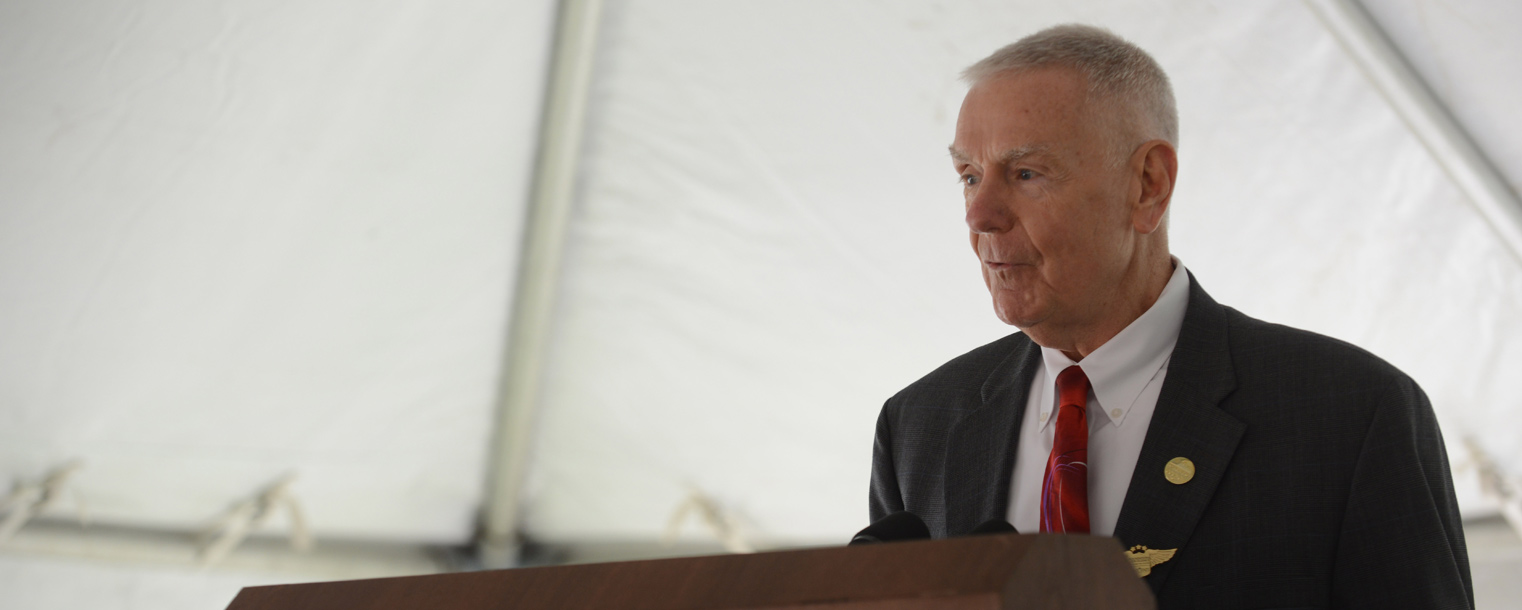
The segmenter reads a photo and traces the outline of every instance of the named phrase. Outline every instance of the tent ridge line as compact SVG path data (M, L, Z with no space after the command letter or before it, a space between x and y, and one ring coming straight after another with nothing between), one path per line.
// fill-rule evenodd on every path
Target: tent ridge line
M1302 0L1332 35L1390 106L1506 246L1518 263L1522 263L1522 200L1489 158L1479 147L1367 11L1357 0Z

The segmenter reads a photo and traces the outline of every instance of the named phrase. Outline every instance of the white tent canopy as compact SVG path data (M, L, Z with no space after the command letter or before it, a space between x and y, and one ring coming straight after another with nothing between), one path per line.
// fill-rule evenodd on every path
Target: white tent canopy
M1285 2L955 2L609 0L602 14L577 182L522 495L522 533L552 543L655 539L694 490L719 503L755 544L837 543L863 524L873 422L882 400L947 359L1013 331L993 318L962 225L960 193L945 153L964 88L956 73L996 48L1048 25L1076 21L1105 26L1151 51L1173 78L1182 117L1181 167L1170 230L1174 251L1214 297L1251 315L1343 338L1386 358L1416 378L1430 395L1447 438L1466 515L1494 514L1497 500L1480 492L1477 454L1516 481L1522 470L1522 265L1466 192L1308 4ZM0 472L26 481L73 459L86 463L71 483L99 523L190 530L288 472L317 536L460 544L470 542L489 479L497 387L553 34L554 2L113 2L0 2ZM1507 1L1367 1L1369 12L1516 193L1522 183L1520 7Z
M441 542L468 540L482 493L496 375L553 16L552 3L335 1L288 3L0 2L0 298L0 472L27 480L71 459L86 463L72 482L97 522L192 530L287 472L298 475L295 490L319 536L372 537Z
M1504 372L1522 369L1522 317L1522 268L1313 13L1300 3L1177 3L1167 11L1152 3L709 3L614 2L605 20L578 208L569 250L528 504L528 532L551 541L654 537L692 486L728 505L763 538L826 543L863 524L871 428L881 400L947 359L1011 331L993 319L961 221L959 191L944 152L964 89L955 79L959 69L1026 32L1072 20L1108 26L1154 53L1175 81L1182 116L1181 169L1170 230L1175 252L1217 299L1253 315L1341 337L1378 353L1419 379L1437 406L1456 466L1472 464L1464 439L1473 439L1503 465L1522 465L1517 382ZM1465 511L1492 511L1467 471L1460 473ZM1522 126L1516 117L1477 107L1489 134ZM1492 79L1494 100L1515 99L1512 79ZM1394 20L1420 17L1389 5L1378 15ZM1516 149L1502 167L1522 168ZM1475 38L1456 26L1449 36Z

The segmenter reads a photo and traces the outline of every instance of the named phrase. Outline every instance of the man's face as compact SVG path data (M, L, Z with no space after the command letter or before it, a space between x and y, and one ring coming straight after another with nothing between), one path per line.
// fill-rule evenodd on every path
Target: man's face
M1137 244L1127 200L1133 185L1125 168L1130 162L1113 162L1114 149L1105 131L1113 124L1103 112L1085 103L1086 80L1076 71L1052 68L998 75L973 87L963 102L952 147L953 162L964 186L966 220L973 249L981 261L982 273L1000 320L1025 330L1035 339L1086 327L1117 305L1115 288L1123 278Z

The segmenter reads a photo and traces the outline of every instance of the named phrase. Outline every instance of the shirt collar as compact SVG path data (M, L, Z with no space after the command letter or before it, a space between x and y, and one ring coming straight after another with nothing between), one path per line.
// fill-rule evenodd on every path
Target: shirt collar
M1181 261L1173 257L1174 271L1162 292L1151 307L1119 333L1087 356L1078 364L1090 381L1093 395L1102 411L1115 426L1119 427L1145 387L1165 366L1177 341L1187 307L1189 282L1187 272ZM1058 373L1075 363L1059 350L1042 347L1045 380L1042 387L1041 412L1038 422L1043 430L1053 418L1050 414L1056 403L1055 381Z

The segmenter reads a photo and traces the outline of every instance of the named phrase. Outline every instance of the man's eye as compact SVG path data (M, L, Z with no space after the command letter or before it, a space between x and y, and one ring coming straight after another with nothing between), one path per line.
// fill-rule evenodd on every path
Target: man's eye
M1034 178L1034 174L1031 170L1027 169L1022 169L1017 171L1017 176L1019 180L1031 180Z
M966 186L972 186L977 184L978 180L977 176L972 175L968 174L963 174L960 179L962 183Z

